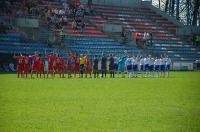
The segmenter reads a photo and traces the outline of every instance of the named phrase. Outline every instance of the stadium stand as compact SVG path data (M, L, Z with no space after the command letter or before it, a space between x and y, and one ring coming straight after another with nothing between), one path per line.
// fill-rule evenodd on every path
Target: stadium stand
M59 36L61 29L65 29L67 33L63 43L64 47L63 51L60 51L64 56L64 58L68 58L67 57L64 52L67 49L80 54L85 54L87 50L91 50L91 59L94 54L100 55L103 51L108 54L111 53L119 54L124 52L124 50L127 50L129 54L133 53L137 54L139 52L144 55L147 54L155 54L153 55L167 54L176 61L188 61L193 62L200 57L200 49L192 45L193 44L182 40L181 36L176 35L175 31L178 26L170 22L155 12L145 7L140 6L133 8L122 7L105 5L96 5L94 4L90 7L84 3L82 5L74 4L74 1L68 1L68 3L46 0L31 0L29 4L23 1L18 0L15 2L10 2L5 3L4 11L1 10L0 15L5 16L30 17L36 19L41 18L45 18L50 29L52 31ZM47 44L41 43L35 43L25 42L20 38L20 34L14 29L9 29L5 31L8 34L0 34L0 53L11 54L19 53L30 54L37 50L38 51L43 52L46 47L47 49L47 53L51 51L56 48L50 48ZM139 48L134 45L129 46L127 45L121 45L118 41L104 33L102 29L104 24L109 22L120 25L129 29L129 31L134 33L138 31L140 40L141 40L145 32L152 33L153 37L152 46L148 46L143 49ZM82 33L80 24L83 20L85 24L84 34ZM74 29L72 26L74 19L77 23L77 29ZM15 8L10 8L13 4ZM64 18L66 15L66 20L64 23Z

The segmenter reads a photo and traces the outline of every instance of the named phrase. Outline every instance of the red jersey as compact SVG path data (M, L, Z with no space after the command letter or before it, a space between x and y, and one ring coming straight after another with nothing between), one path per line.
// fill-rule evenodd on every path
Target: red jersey
M39 61L40 63L40 65L44 65L45 60L44 59L43 57L40 57Z
M71 65L72 61L72 56L69 56L67 60L67 65Z
M24 62L24 56L16 56L13 58L17 59L17 63L18 65L22 65Z
M48 64L52 64L52 66L55 60L55 57L51 55L46 55L48 59Z
M24 56L24 64L26 65L30 65L30 57L26 56Z
M30 56L34 59L33 64L39 64L40 57L35 55Z
M79 56L75 55L73 56L71 57L73 57L75 61L75 65L79 65L80 64L80 60Z
M63 65L64 63L64 59L61 57L56 57L56 65Z
M85 61L86 62L86 66L90 66L90 59L87 57Z

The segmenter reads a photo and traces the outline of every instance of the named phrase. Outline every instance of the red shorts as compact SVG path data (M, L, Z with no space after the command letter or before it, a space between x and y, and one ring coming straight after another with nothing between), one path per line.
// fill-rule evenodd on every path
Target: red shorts
M18 72L22 72L23 70L23 65L21 64L22 65L17 65L17 70Z
M32 71L38 71L39 69L39 65L37 64L33 64L32 67Z
M79 71L80 69L79 65L74 65L74 71Z
M39 70L40 71L44 71L44 65L40 65Z
M30 68L29 65L24 65L24 72L28 72Z
M90 71L90 66L86 66L85 70L88 71Z
M67 65L66 68L69 72L71 69L71 65Z
M48 70L53 70L53 65L50 63L48 63Z
M56 65L56 70L61 71L65 70L64 69L64 66L62 65Z
M55 64L53 67L53 70L57 71L55 70L57 70L57 66Z

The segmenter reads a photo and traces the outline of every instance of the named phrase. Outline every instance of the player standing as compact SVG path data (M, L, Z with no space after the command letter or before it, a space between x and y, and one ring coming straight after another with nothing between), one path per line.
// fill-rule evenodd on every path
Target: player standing
M132 60L133 70L133 76L136 77L138 76L138 61L139 57L138 59L139 54L137 57L135 55Z
M50 53L50 55L46 54L46 50L45 49L45 54L48 59L48 64L47 77L47 79L49 74L51 71L51 75L53 78L54 74L54 70L53 66L55 61L55 53L53 52Z
M150 61L148 55L144 58L144 64L146 73L146 77L148 77L148 72L149 74L148 70L149 72L149 65Z
M56 70L58 70L59 74L60 79L61 77L61 73L63 78L64 78L64 60L59 53L55 58L56 60Z
M18 79L21 74L21 78L23 78L23 68L24 58L21 53L20 55L19 53L19 56L15 56L14 54L14 58L17 59L17 67L18 77L17 75Z
M39 61L40 59L38 50L37 52L36 50L35 55L29 56L30 57L34 59L32 66L31 74L31 78L32 78L33 72L36 71L36 75L38 78L39 65Z
M128 54L126 62L126 66L128 73L128 78L131 78L132 76L132 57L131 59L129 55Z
M109 64L110 78L114 78L114 61L113 54L110 54L110 57L109 62L110 60Z
M66 68L68 73L68 78L69 78L73 77L71 75L71 69L72 59L73 59L71 55L71 53L68 54L67 64Z
M30 58L29 56L24 56L24 75L22 76L26 75L26 79L28 75L28 72L30 69L31 64L30 61L31 63Z
M86 56L83 56L83 54L80 55L80 68L81 78L83 78L84 64L87 56L89 52L88 52Z
M120 53L119 58L119 68L118 68L121 72L122 78L126 78L125 77L124 71L125 67L126 55L127 51L123 51L125 52L125 56L122 56Z
M76 79L76 73L78 73L79 74L79 78L80 78L80 66L79 68L80 64L80 59L78 55L78 53L76 53L72 56L75 62L74 63L74 76Z
M95 79L97 76L97 79L99 74L98 71L98 60L97 55L94 55L93 69L94 77Z
M85 75L86 79L87 77L88 72L90 74L90 78L92 78L91 74L90 61L89 57L87 55L85 61L86 62L85 73L86 71Z
M45 61L41 54L39 54L40 59L39 60L39 67L40 77L41 79L41 74L43 74L44 79L45 77L44 69L45 63Z
M103 78L104 74L106 79L106 71L107 63L107 59L104 53L102 53L101 64L102 76L101 77Z
M156 74L156 77L159 77L160 65L160 60L157 56L154 62Z
M166 60L166 65L167 77L170 77L170 69L171 61L171 57L170 59L167 55Z
M114 74L117 74L119 78L118 70L119 64L118 66L119 60L119 58L113 54L114 62Z
M162 72L164 75L165 78L165 68L166 60L164 55L162 55L160 61L161 68L161 72L160 77L162 77Z
M154 57L153 59L151 55L149 55L149 66L150 76L153 77L154 77Z
M143 78L144 76L144 72L143 74L144 66L144 60L142 56L140 56L140 71Z

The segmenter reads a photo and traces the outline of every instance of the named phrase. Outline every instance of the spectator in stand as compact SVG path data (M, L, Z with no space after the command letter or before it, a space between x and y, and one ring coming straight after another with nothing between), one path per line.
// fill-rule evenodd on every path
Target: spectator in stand
M64 25L67 25L68 24L68 20L66 16L62 19L64 20Z
M121 35L123 38L123 44L126 44L127 34L127 29L125 29L122 31L122 35Z
M60 39L62 43L64 39L66 34L66 30L64 30L63 27L60 33Z
M143 39L143 45L146 45L147 43L147 34L148 33L144 32Z
M47 41L48 47L52 48L52 45L50 41L49 40L48 38Z
M137 32L135 33L136 45L138 45L139 35Z
M152 46L153 35L151 31L149 35L150 37L150 45Z
M146 45L149 45L150 35L147 31L147 38Z
M84 34L85 24L83 21L81 26L82 34Z
M92 6L91 6L90 10L90 14L93 16L95 16L94 10Z
M75 20L72 22L72 27L73 29L77 29L77 24Z
M69 8L68 4L66 3L64 3L62 4L65 10L68 10Z

